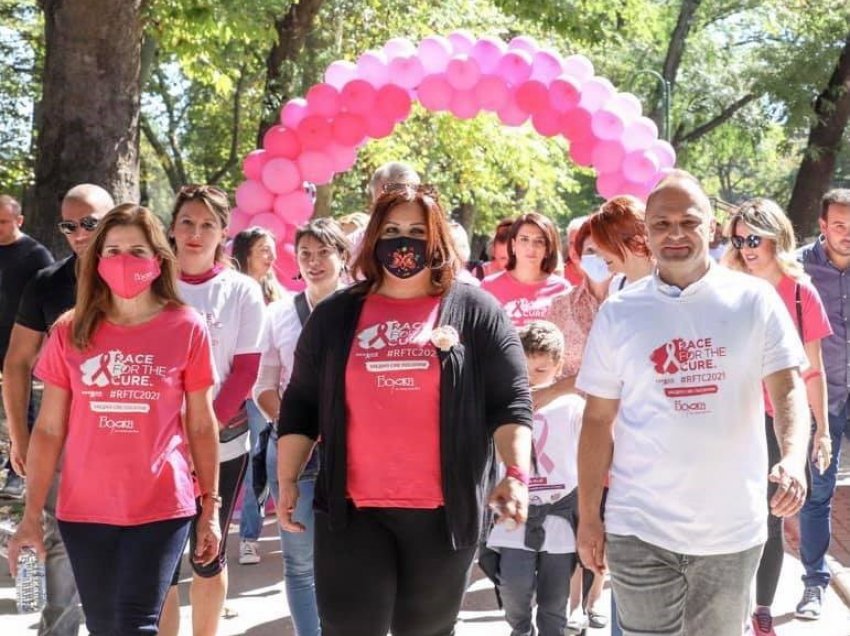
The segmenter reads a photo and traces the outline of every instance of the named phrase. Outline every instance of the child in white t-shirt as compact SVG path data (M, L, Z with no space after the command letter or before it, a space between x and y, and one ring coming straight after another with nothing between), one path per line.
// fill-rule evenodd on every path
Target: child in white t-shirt
M539 636L562 636L566 627L570 578L576 565L576 550L573 526L576 511L575 492L577 484L577 449L585 401L575 393L561 396L535 412L533 434L538 469L529 481L530 510L528 523L512 528L506 523L496 523L487 541L487 547L499 553L497 584L507 620L514 635L530 635L534 633L532 625L532 609L536 597L537 611L536 625ZM561 331L549 321L534 321L519 329L519 335L525 351L530 384L533 388L547 386L557 379L563 359L564 343Z

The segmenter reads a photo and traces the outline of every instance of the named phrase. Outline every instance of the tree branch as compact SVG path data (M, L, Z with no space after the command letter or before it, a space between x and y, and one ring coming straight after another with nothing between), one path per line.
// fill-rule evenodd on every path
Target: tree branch
M153 149L156 156L167 176L172 190L176 192L183 184L175 169L173 161L166 148L164 143L158 138L146 114L140 112L140 128L145 137Z
M240 69L233 96L233 117L231 127L231 142L228 157L222 166L211 175L209 175L206 182L209 184L215 184L237 163L239 147L241 118L242 109L241 104L241 99L244 89L246 81L244 64Z
M742 97L728 106L712 119L698 126L687 133L681 133L681 129L678 129L671 144L676 148L684 144L692 142L709 133L730 119L740 110L748 104L756 99L758 95L750 93Z

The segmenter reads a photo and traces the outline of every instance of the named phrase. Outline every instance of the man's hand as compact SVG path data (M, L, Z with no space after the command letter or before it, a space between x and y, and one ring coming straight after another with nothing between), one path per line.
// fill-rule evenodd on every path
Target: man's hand
M579 521L577 537L577 548L582 565L601 577L606 572L604 526L600 517L587 519L582 517Z
M13 439L11 444L10 459L13 468L16 473L22 477L26 476L26 460L29 441L28 437L21 439Z
M493 490L489 498L489 505L494 509L502 520L511 519L518 525L524 523L528 516L528 487L516 478L508 476L503 479Z
M806 495L806 483L803 463L783 458L780 462L773 466L768 477L770 482L778 484L778 488L770 502L770 508L773 515L779 517L791 516L797 513L804 504Z

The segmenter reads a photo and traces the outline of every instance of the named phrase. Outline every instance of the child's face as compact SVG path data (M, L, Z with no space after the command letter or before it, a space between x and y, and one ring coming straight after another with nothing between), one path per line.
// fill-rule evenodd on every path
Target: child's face
M532 354L526 354L526 360L530 387L548 386L554 382L560 370L560 361L556 361L552 355L548 353L536 353Z

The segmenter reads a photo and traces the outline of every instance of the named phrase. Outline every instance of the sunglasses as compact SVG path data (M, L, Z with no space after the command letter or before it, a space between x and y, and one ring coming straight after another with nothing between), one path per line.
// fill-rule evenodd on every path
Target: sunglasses
M730 241L734 249L740 250L745 246L754 249L760 246L764 237L758 235L750 234L749 236L743 237L736 235L730 236Z
M62 233L66 235L70 235L77 231L78 228L82 228L88 232L93 232L97 227L100 221L92 216L88 216L83 218L78 222L68 220L64 220L58 223L57 226Z

